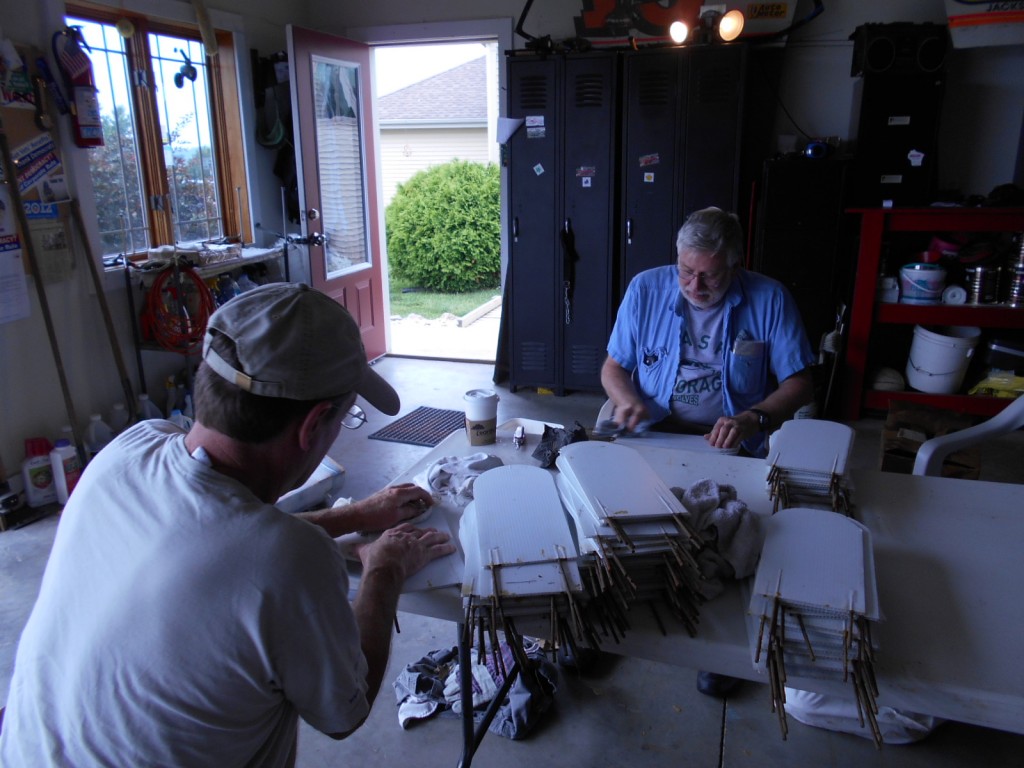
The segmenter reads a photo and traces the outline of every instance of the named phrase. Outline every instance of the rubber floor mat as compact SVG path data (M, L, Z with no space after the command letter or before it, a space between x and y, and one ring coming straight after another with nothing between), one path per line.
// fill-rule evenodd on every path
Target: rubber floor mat
M434 447L455 430L465 427L465 415L463 411L447 410L421 406L398 420L370 435L369 439L406 443L428 447Z

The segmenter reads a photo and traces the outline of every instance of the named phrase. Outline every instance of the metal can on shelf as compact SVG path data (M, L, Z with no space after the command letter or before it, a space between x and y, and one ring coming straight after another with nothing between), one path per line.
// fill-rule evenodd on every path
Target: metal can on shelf
M968 286L968 304L992 304L999 301L999 284L1002 271L1002 267L998 266L975 265L967 268Z
M1024 307L1024 263L1018 263L1010 269L1010 281L1007 303L1012 307L1017 308Z

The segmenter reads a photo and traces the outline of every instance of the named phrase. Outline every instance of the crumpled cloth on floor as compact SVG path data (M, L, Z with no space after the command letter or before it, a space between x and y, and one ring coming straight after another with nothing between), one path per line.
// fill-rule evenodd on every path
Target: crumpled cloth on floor
M724 579L742 579L754 574L764 541L765 532L757 516L738 498L735 487L704 478L685 489L675 488L670 489L691 515L691 523L702 539L705 548L696 556L706 581L704 596L709 599L722 592Z
M427 489L437 498L446 497L457 506L464 507L473 499L473 484L477 476L486 471L503 465L503 461L499 457L481 452L463 456L455 456L443 457L432 464L422 473L415 478L416 484Z
M866 723L862 726L855 701L837 696L816 693L785 687L785 706L786 714L807 725L851 734L873 740L872 731ZM930 716L879 705L876 721L882 736L882 741L887 744L906 744L918 741L929 735L943 720Z
M453 647L431 651L418 661L407 666L398 676L393 684L398 704L398 719L402 728L407 729L415 722L437 715L453 717L461 716L451 705L460 699L458 649ZM534 667L542 690L533 692L524 681L523 675L518 675L489 726L488 731L513 740L524 739L549 708L557 688L557 667L544 657L536 643L524 649ZM481 722L491 701L506 679L500 668L495 665L494 655L487 652L484 664L476 665L477 653L474 649L470 654L473 668L473 715L476 723ZM508 644L501 642L500 649L505 669L511 669L515 662ZM490 677L490 683L477 676L485 674Z

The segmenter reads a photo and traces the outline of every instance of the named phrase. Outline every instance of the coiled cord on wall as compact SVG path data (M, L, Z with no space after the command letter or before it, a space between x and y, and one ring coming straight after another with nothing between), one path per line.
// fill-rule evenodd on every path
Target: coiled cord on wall
M143 326L151 331L153 339L165 349L184 355L195 351L202 343L209 318L216 308L214 297L202 279L194 270L184 268L177 271L181 279L177 286L173 281L176 270L166 269L157 275L147 295L146 307L144 311Z

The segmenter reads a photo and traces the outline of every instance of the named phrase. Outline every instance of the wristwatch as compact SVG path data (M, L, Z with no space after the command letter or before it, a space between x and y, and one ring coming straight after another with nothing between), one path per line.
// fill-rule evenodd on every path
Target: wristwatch
M771 424L771 420L769 414L763 410L755 408L749 408L748 411L755 414L758 418L758 427L761 432L765 432L769 431Z

